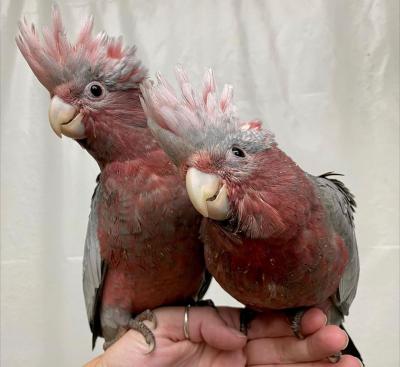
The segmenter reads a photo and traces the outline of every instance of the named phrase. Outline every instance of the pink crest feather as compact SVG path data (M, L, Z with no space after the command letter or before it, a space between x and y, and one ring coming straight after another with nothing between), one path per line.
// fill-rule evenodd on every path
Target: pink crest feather
M223 90L222 95L218 95L216 84L213 73L211 69L206 72L203 81L202 90L197 93L190 83L187 74L180 65L176 69L176 78L179 84L182 97L178 97L173 89L167 81L158 73L156 83L146 82L141 87L143 98L142 103L146 114L153 122L161 127L170 131L179 136L187 136L188 131L198 132L213 125L228 124L240 124L235 114L236 109L233 103L233 90L232 86L226 85Z
M109 37L104 33L92 36L93 24L93 17L89 17L78 34L77 41L73 44L67 39L59 9L54 5L52 9L52 26L43 28L43 43L40 39L33 24L28 24L25 18L19 25L20 34L15 38L17 45L34 73L41 83L51 92L58 85L73 77L76 69L86 66L92 71L96 71L108 83L125 89L135 87L146 77L147 71L136 57L136 47L123 47L122 38Z
M195 152L210 151L214 154L221 148L220 154L226 154L227 146L231 146L241 143L252 151L261 151L275 144L273 134L267 130L262 128L262 123L258 120L242 121L238 118L233 100L233 87L229 85L224 86L222 93L218 93L217 87L212 70L208 70L203 79L202 87L197 90L192 87L184 70L180 66L176 70L176 77L180 90L180 97L161 75L157 74L156 82L146 81L140 85L142 96L141 102L145 113L148 118L148 126L161 146L174 163L178 166Z

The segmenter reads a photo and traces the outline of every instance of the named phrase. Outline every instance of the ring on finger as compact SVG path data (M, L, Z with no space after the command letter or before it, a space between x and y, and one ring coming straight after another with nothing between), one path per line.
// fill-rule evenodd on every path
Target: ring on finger
M184 335L187 340L190 340L189 329L189 311L191 306L189 305L188 305L185 307L184 314L183 331Z

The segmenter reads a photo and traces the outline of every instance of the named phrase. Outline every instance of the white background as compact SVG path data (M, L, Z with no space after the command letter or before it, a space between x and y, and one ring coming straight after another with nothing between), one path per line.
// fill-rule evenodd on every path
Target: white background
M90 13L95 14L95 30L104 30L115 36L122 34L125 40L138 46L140 56L153 74L159 70L171 78L173 66L178 62L183 63L196 81L208 66L213 67L219 82L234 84L237 103L244 118L261 118L275 133L280 146L307 171L317 174L332 170L346 174L344 181L356 195L358 206L356 222L362 269L358 295L353 305L347 326L370 367L395 367L399 364L399 203L398 26L398 0L264 0L230 1L226 0L178 1L147 0L137 1L105 1L72 0L59 2L68 33L75 35L83 19ZM51 1L3 0L1 6L1 267L1 366L78 366L91 358L90 339L81 287L81 261L90 199L98 170L94 160L73 141L66 138L59 140L52 132L47 121L48 93L36 80L15 46L16 22L24 15L41 27L49 23ZM220 303L232 302L215 284L208 295Z

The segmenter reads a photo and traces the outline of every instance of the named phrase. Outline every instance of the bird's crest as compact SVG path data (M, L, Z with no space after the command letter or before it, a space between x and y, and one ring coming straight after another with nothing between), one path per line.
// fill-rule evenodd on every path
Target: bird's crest
M172 145L180 145L179 151L185 146L186 150L194 150L207 144L221 141L226 138L235 139L253 144L263 145L273 144L273 136L271 132L262 128L262 124L258 119L244 122L239 119L233 100L233 86L225 85L222 92L218 94L216 83L211 69L206 72L203 80L203 84L200 92L196 92L191 85L187 75L180 65L176 69L176 77L180 86L181 98L177 96L172 86L158 73L156 83L147 80L140 86L143 96L142 105L147 116L149 126L167 153L171 156Z
M81 73L85 74L89 73L101 80L110 88L130 89L137 86L145 77L147 72L136 55L136 46L130 46L124 47L121 38L110 37L103 32L95 36L92 35L93 23L93 17L89 17L78 34L77 40L73 45L68 39L65 33L60 12L57 6L53 5L52 12L52 23L50 27L45 27L42 32L43 40L41 40L34 24L29 24L25 19L19 23L20 34L16 37L17 45L39 81L51 92L56 86L77 77Z
M218 96L217 88L212 70L211 69L206 72L203 80L203 85L200 93L196 92L190 83L187 74L179 65L176 69L176 77L179 84L182 95L180 99L176 94L172 86L158 72L156 84L147 80L141 87L144 100L142 104L148 117L162 128L170 131L176 135L187 138L191 132L197 134L212 127L219 127L236 126L239 121L236 116L236 108L233 103L233 88L229 85L225 85L222 93Z

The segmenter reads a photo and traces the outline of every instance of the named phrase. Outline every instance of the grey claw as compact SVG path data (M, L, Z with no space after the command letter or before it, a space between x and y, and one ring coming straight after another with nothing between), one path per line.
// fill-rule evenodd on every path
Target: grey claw
M328 358L329 362L332 363L336 363L340 361L342 353L340 352L337 353L329 357Z
M145 354L145 355L150 354L154 351L155 347L155 339L153 334L153 337L151 341L150 342L149 344L148 342L149 349Z
M290 326L293 332L293 333L298 339L303 340L304 338L304 337L301 332L301 320L305 312L304 310L301 310L296 312L291 322L291 324Z

